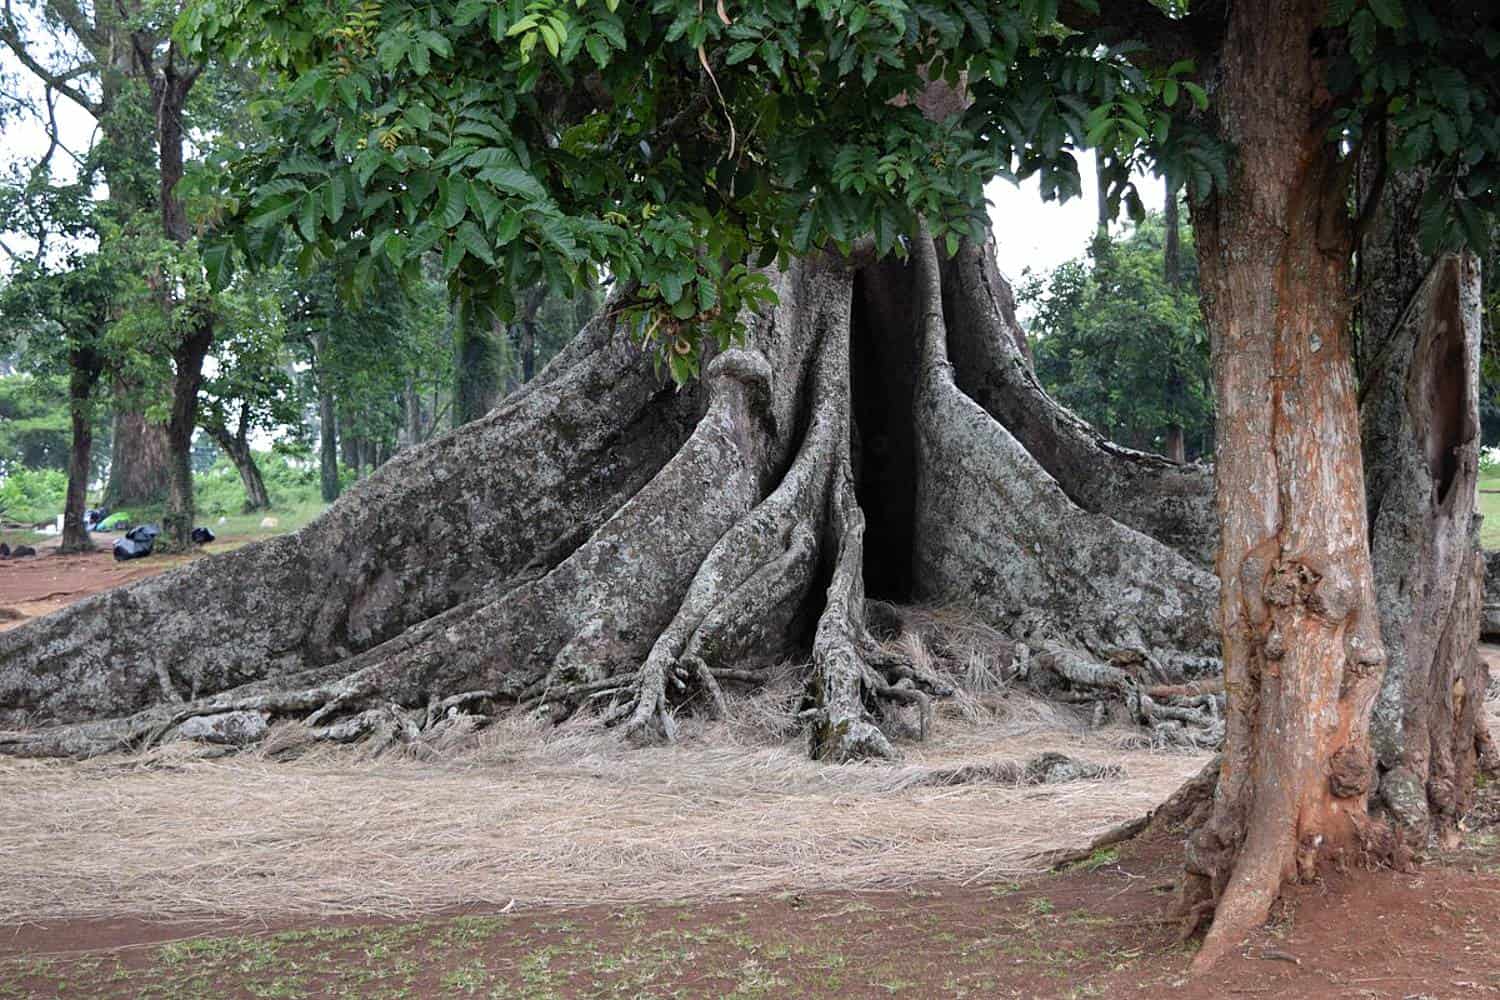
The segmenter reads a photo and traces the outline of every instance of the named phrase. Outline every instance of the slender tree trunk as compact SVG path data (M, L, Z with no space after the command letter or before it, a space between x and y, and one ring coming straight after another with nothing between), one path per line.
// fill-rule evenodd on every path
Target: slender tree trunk
M1175 289L1181 285L1181 264L1179 202L1180 193L1173 190L1169 179L1166 184L1166 191L1164 207L1164 223L1165 231L1163 253L1164 279L1169 287Z
M111 446L110 469L102 503L105 508L116 511L161 503L165 497L169 475L168 468L169 448L164 427L156 423L148 422L138 407L130 401L135 393L123 387L117 387Z
M498 395L497 351L493 333L480 323L472 306L461 303L455 307L454 348L454 391L453 426L458 427L477 419L492 410Z
M1446 848L1457 845L1459 820L1472 804L1475 776L1490 745L1482 706L1490 677L1476 646L1482 609L1484 563L1478 542L1479 373L1482 299L1478 260L1470 256L1430 259L1420 247L1419 210L1426 179L1418 173L1391 176L1359 253L1360 358L1362 362L1362 426L1376 587L1389 662L1373 718L1372 733L1380 778L1376 798L1409 849L1420 854L1433 837Z
M359 438L346 430L339 436L339 446L342 466L351 471L356 480L363 478L363 470L361 466L361 460L362 452ZM347 419L341 422L342 426L347 427L348 423Z
M204 428L230 459L240 476L247 498L242 512L248 513L257 510L268 509L271 505L264 481L243 430L237 434L232 434L223 426L211 423Z
M1316 0L1245 0L1230 7L1217 99L1222 131L1239 155L1229 186L1194 211L1205 312L1212 332L1219 421L1216 472L1221 537L1218 559L1227 713L1226 743L1213 817L1190 838L1183 901L1193 922L1213 914L1213 923L1193 966L1206 969L1266 918L1283 882L1313 875L1330 858L1352 859L1371 846L1372 828L1365 806L1375 776L1368 721L1384 663L1369 550L1350 330L1350 243L1337 150L1327 138L1321 56L1314 48L1323 10Z
M409 447L417 444L425 439L423 401L414 380L407 378L402 395L405 445Z
M93 435L93 391L100 374L98 361L91 352L73 351L70 358L69 403L72 437L69 458L68 477L60 551L64 553L93 551L94 547L86 523L87 491L91 470Z
M170 451L168 503L163 519L163 537L166 550L186 551L191 545L191 536L195 514L191 457L192 439L196 425L198 393L202 380L202 366L213 338L212 325L207 325L184 336L174 353L176 371L173 382L172 407L167 426L167 437Z
M534 378L536 371L537 354L536 341L536 328L539 312L546 295L545 285L537 284L525 292L522 307L522 314L519 320L520 334L519 341L522 381L527 384Z
M327 333L320 331L315 338L315 357L320 369L316 372L318 393L320 480L320 493L324 503L332 503L340 493L338 462L338 429L335 402L327 374L321 367L327 348Z
M1186 452L1184 430L1181 424L1175 423L1169 423L1165 429L1164 453L1167 458L1176 463L1186 463Z
M214 322L205 304L171 303L172 289L159 290L168 311L194 309L200 313L173 350L174 371L171 414L166 428L170 452L168 502L163 521L163 539L167 550L187 551L191 546L191 534L195 517L191 460L191 445L197 418L198 394L202 380L202 366L214 337ZM160 180L160 205L163 230L168 239L183 247L191 238L185 207L175 190L183 175L183 115L185 102L199 70L177 73L170 48L165 70L150 81L156 106Z
M1165 232L1163 254L1164 279L1169 288L1177 289L1181 282L1179 196L1168 179L1166 186L1164 220ZM1173 461L1183 463L1187 460L1183 426L1179 423L1170 422L1165 429L1164 454ZM1169 377L1169 398L1175 403L1180 402L1182 386L1180 376L1174 375Z

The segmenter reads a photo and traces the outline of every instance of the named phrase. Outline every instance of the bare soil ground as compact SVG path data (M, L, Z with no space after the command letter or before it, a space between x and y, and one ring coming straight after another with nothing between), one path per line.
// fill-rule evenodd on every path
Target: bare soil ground
M34 544L38 555L0 561L0 630L11 628L33 618L49 614L90 595L164 572L202 554L229 550L249 540L245 538L222 538L194 553L170 556L160 555L124 562L115 562L110 546L121 535L101 532L91 536L99 549L93 553L65 555L57 554L58 538Z
M1212 974L1192 982L1184 974L1192 948L1180 945L1165 910L1180 851L1174 842L1135 844L1099 856L1069 872L1007 880L926 882L899 890L760 893L714 901L477 911L418 921L265 921L210 928L200 923L84 920L20 927L0 934L0 997L497 997L763 997L1186 998L1407 999L1500 996L1500 848L1492 825L1463 850L1410 873L1354 872L1298 889L1276 920Z
M362 760L357 751L321 750L289 762L252 754L218 759L182 745L79 764L0 760L0 997L1124 997L1440 998L1500 995L1500 787L1485 787L1464 848L1409 873L1348 871L1296 890L1270 926L1208 980L1185 980L1189 955L1166 916L1181 846L1167 839L1103 852L1063 873L1046 873L1043 851L1080 844L1117 821L1144 813L1201 766L1204 756L1141 749L1124 730L1088 730L1068 713L1002 689L946 705L930 742L909 746L904 763L832 767L807 762L798 741L776 728L792 680L738 703L731 723L686 727L681 745L630 753L588 724L548 730L520 720L500 723L439 758ZM1124 768L1123 778L1035 787L997 781L944 784L953 766L1022 760L1046 749ZM0 569L0 593L27 607L50 600L56 581L36 572L31 592L11 582L11 564ZM86 567L69 583L104 584L110 570L153 571L165 561Z

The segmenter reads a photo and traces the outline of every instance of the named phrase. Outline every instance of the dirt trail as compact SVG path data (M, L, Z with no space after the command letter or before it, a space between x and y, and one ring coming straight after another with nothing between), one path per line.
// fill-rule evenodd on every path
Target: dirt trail
M93 594L159 574L205 554L230 550L248 539L224 538L191 554L167 556L157 555L126 562L115 562L110 547L119 534L95 533L92 537L98 549L93 553L62 555L57 553L58 540L52 539L37 545L38 555L0 561L0 630L12 628L28 620L57 611Z
M1491 825L1465 849L1413 873L1355 872L1294 890L1294 901L1210 975L1194 982L1185 977L1191 950L1178 945L1165 890L1180 865L1180 846L1169 841L1135 844L1069 872L1007 880L925 882L896 891L763 893L716 901L482 911L421 921L262 921L215 928L192 922L70 921L0 932L0 997L445 997L910 998L1109 998L1113 1000L1424 1000L1500 996L1500 921L1494 920L1494 900L1500 893L1500 847Z

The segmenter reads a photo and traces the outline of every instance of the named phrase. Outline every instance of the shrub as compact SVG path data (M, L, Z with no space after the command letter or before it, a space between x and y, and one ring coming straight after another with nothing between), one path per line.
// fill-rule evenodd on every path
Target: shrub
M52 521L63 512L66 497L67 481L66 473L53 469L16 467L8 470L0 481L0 519L23 524L39 524Z

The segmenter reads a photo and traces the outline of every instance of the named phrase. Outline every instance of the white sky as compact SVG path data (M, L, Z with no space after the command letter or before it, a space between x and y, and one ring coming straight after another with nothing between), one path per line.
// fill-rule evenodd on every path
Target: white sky
M1015 285L1027 266L1042 273L1084 253L1095 230L1097 180L1092 156L1080 156L1082 195L1063 204L1041 201L1038 178L1034 177L1018 186L1002 179L994 181L985 189L991 203L990 216L997 243L997 260L1002 274ZM1164 185L1157 179L1137 176L1136 183L1146 209L1159 212L1164 204ZM1113 227L1117 229L1123 224L1117 221Z

